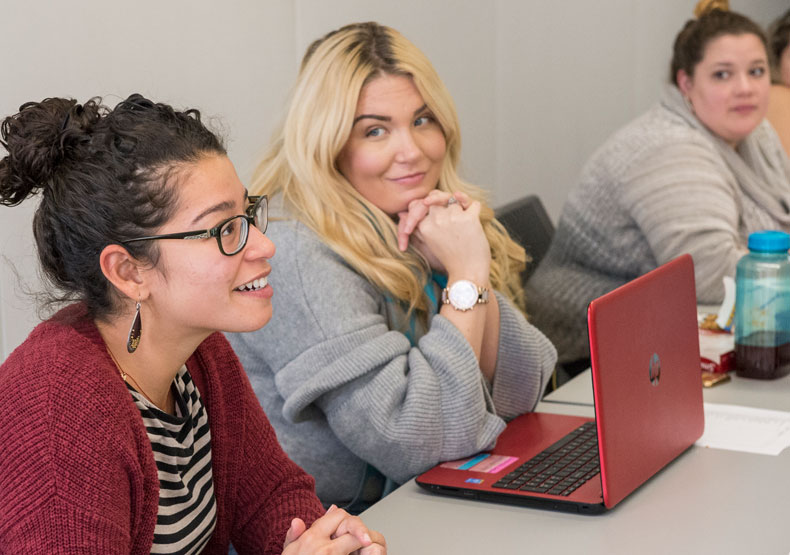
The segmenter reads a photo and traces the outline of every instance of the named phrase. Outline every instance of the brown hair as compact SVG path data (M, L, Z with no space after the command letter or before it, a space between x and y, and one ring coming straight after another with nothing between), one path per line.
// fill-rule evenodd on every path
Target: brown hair
M682 69L691 78L697 65L703 58L707 45L713 40L724 35L731 35L754 34L761 40L767 52L768 48L766 37L760 26L745 16L726 10L726 2L712 2L703 0L697 6L698 18L687 21L683 28L676 37L673 48L673 55L670 67L670 81L677 85L677 72Z
M771 64L775 74L774 77L778 81L778 75L775 75L778 71L779 62L784 51L790 44L790 9L781 16L781 17L774 21L769 29L769 51L771 58Z

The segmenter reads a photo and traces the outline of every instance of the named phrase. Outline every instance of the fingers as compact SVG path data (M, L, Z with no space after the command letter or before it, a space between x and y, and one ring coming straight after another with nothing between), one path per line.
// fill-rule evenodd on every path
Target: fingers
M386 546L386 542L383 535L373 530L369 530L372 541L370 545L363 548L359 551L360 555L379 555L386 554L387 550Z
M363 547L368 546L372 543L370 532L366 526L359 517L349 515L341 522L333 536L334 537L338 537L344 534L351 534L361 543Z
M291 522L291 524L286 534L285 542L283 546L284 548L297 539L302 535L306 529L306 526L303 520L299 518L294 518Z
M362 555L377 555L386 553L386 542L382 534L374 530L369 529L359 517L350 515L341 509L333 509L336 511L345 515L344 519L341 521L332 537L334 539L341 539L344 537L352 537L360 544L361 550L358 552Z
M356 537L351 534L345 534L337 538L331 539L328 545L330 546L328 553L343 555L355 552L365 547L361 545Z
M430 213L432 207L451 208L456 205L464 211L476 204L467 193L459 192L452 193L435 189L424 198L411 201L406 210L398 213L398 224L397 235L398 247L401 252L406 251L415 231ZM475 215L479 217L479 205ZM448 204L451 199L456 199L454 203Z
M369 532L372 540L374 544L379 544L386 547L386 541L383 535L375 530L369 529Z
M372 541L368 528L359 517L350 515L344 510L332 505L327 511L324 516L315 521L313 525L320 524L316 531L329 534L332 538L339 538L344 535L348 534L355 537L362 547L370 545Z
M407 249L411 232L412 231L407 231L408 227L409 227L407 223L409 213L406 211L398 213L399 218L398 223L397 237L399 250L403 252Z
M387 553L386 547L383 547L375 544L364 548L357 552L361 555L383 555Z
M469 208L473 202L470 196L465 193L461 192L455 192L454 195L460 206L465 210Z
M405 251L408 246L409 237L419 223L428 213L429 207L424 204L420 198L409 203L407 210L398 214L399 218L398 225L398 246L401 251Z
M285 554L296 555L321 552L330 554L345 555L359 550L372 544L372 540L368 531L357 517L352 517L345 511L332 505L323 516L314 521L309 529L303 530L304 522L299 519L294 519L286 535Z
M359 555L386 555L387 551L386 547L375 543L370 546L363 548L358 551Z
M446 191L442 191L438 189L434 189L422 200L423 204L428 207L435 206L447 207L449 200L455 196L451 193Z
M319 553L330 555L347 555L351 553L360 553L364 548L354 536L350 534L345 534L342 536L334 539L330 537L314 534L309 529L308 532L292 543L284 550L283 555L312 555ZM385 551L369 551L369 553L385 553Z
M466 193L458 191L453 193L436 189L434 189L421 201L427 206L436 206L449 207L453 205L448 203L454 198L458 205L465 210L471 204L472 200Z
M312 530L314 527L318 531L327 535L333 535L348 513L342 509L337 508L334 504L329 507L324 515L316 520L310 528Z
M467 211L473 216L478 220L480 215L481 210L481 206L480 202L476 201L470 201L468 205L464 210Z

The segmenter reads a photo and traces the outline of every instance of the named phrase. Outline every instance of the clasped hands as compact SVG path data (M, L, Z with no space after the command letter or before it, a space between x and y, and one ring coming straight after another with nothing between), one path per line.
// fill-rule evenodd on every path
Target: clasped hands
M317 554L330 555L383 555L387 553L386 542L381 534L366 527L362 520L358 517L350 515L344 510L332 505L323 516L318 518L308 529L301 518L294 518L285 538L283 555L313 555Z
M452 193L435 189L425 197L411 201L406 210L398 213L398 246L401 251L405 251L410 243L426 257L432 269L451 275L467 272L470 267L475 268L475 274L479 273L481 279L487 280L491 261L490 247L480 222L481 205L462 192ZM458 202L448 203L452 197ZM464 276L470 278L475 276Z

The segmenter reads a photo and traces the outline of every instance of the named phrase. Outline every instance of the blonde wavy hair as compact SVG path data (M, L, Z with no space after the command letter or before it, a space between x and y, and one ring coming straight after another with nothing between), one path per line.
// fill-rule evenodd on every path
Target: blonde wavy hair
M524 309L523 286L519 276L527 260L524 249L511 239L486 202L482 190L462 181L457 173L461 144L458 120L453 101L438 75L424 54L397 31L373 22L346 25L314 42L306 51L288 106L285 119L255 173L249 190L255 194L282 195L285 206L293 216L316 233L356 271L393 299L408 307L407 314L415 310L424 323L430 303L423 289L431 273L427 260L415 249L399 250L397 244L397 225L391 217L363 197L339 171L336 162L351 133L358 99L364 85L383 74L411 77L421 96L440 124L446 140L446 152L437 188L450 192L461 191L482 202L481 222L491 248L492 258L490 280L493 287L507 295L519 308Z

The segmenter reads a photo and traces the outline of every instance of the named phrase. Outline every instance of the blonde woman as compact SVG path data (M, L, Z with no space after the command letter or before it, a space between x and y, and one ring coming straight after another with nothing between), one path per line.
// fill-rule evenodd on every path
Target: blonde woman
M426 57L397 31L374 23L348 25L313 43L305 56L282 129L259 168L251 189L270 196L274 215L269 233L284 254L270 279L278 293L274 301L278 316L263 334L234 334L230 338L287 453L315 477L321 502L340 504L356 512L380 498L392 485L401 483L441 461L467 456L492 446L508 419L535 408L553 368L557 354L548 340L526 321L519 307L524 296L517 276L525 261L524 251L508 237L477 189L462 181L456 172L460 151L459 123L449 94Z

